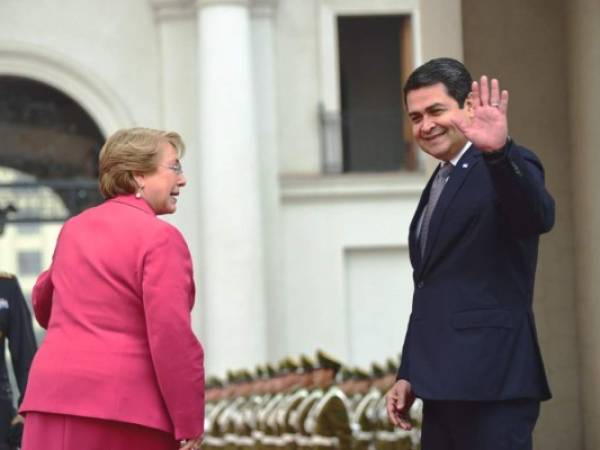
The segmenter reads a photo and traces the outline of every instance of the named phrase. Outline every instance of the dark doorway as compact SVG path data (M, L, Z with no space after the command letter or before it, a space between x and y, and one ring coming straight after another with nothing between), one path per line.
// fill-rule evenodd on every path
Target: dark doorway
M340 16L338 20L343 151L344 155L344 172L368 172L410 170L413 163L409 154L412 150L405 128L402 95L403 74L411 70L409 32L410 20L409 16Z

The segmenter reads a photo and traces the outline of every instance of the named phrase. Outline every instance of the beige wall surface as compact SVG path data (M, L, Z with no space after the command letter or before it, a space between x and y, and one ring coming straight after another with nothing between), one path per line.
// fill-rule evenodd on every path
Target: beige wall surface
M600 130L597 111L600 99L600 4L597 0L576 0L568 3L567 10L568 49L565 61L569 68L570 120L572 145L571 154L573 161L573 192L576 255L575 265L578 318L578 326L580 335L582 418L586 450L597 450L600 446L600 386L598 382L600 375L600 306L597 298L600 293L600 279L598 275L600 248L597 232L600 225L600 209L598 200L600 157L598 146L600 139Z
M483 74L499 78L501 87L509 90L509 132L517 142L535 151L541 158L545 168L547 185L556 202L556 224L553 230L541 239L534 308L542 350L554 398L543 404L541 416L535 433L535 449L582 449L581 404L579 385L579 349L577 331L574 264L575 256L573 233L573 202L571 166L574 154L570 145L569 126L568 82L565 64L567 53L563 2L559 0L509 0L502 2L491 0L462 0L463 16L464 60L475 78Z
M463 53L463 49L461 35L462 22L461 11L461 4L460 0L427 0L420 2L421 32L422 51L423 63L433 58L445 56L462 59Z

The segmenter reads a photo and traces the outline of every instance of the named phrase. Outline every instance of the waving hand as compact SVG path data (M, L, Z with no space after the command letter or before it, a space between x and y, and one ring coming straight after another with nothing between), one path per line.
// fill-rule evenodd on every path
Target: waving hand
M509 96L506 90L500 92L499 83L497 79L491 79L491 91L488 83L488 79L485 75L480 78L480 84L476 80L472 84L472 90L469 97L473 108L473 114L469 119L465 118L460 118L453 121L460 131L478 148L485 152L499 150L505 145L508 134L507 115L508 102Z

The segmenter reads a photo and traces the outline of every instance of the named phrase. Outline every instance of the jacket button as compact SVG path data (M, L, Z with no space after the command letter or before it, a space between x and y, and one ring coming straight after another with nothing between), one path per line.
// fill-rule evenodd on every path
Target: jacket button
M423 281L419 281L417 284L417 288L422 289L425 285Z

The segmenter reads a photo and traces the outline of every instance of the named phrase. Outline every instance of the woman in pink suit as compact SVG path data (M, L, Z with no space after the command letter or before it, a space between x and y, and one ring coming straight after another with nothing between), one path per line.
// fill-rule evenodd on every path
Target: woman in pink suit
M190 254L179 230L155 216L175 212L178 195L186 183L179 160L185 148L179 134L141 128L119 130L108 139L100 153L100 189L107 201L65 222L58 239L51 267L39 277L32 294L33 307L38 322L47 329L46 337L34 359L21 412L27 415L22 450L158 450L199 448L204 428L204 387L203 348L191 330L190 317L195 291Z

